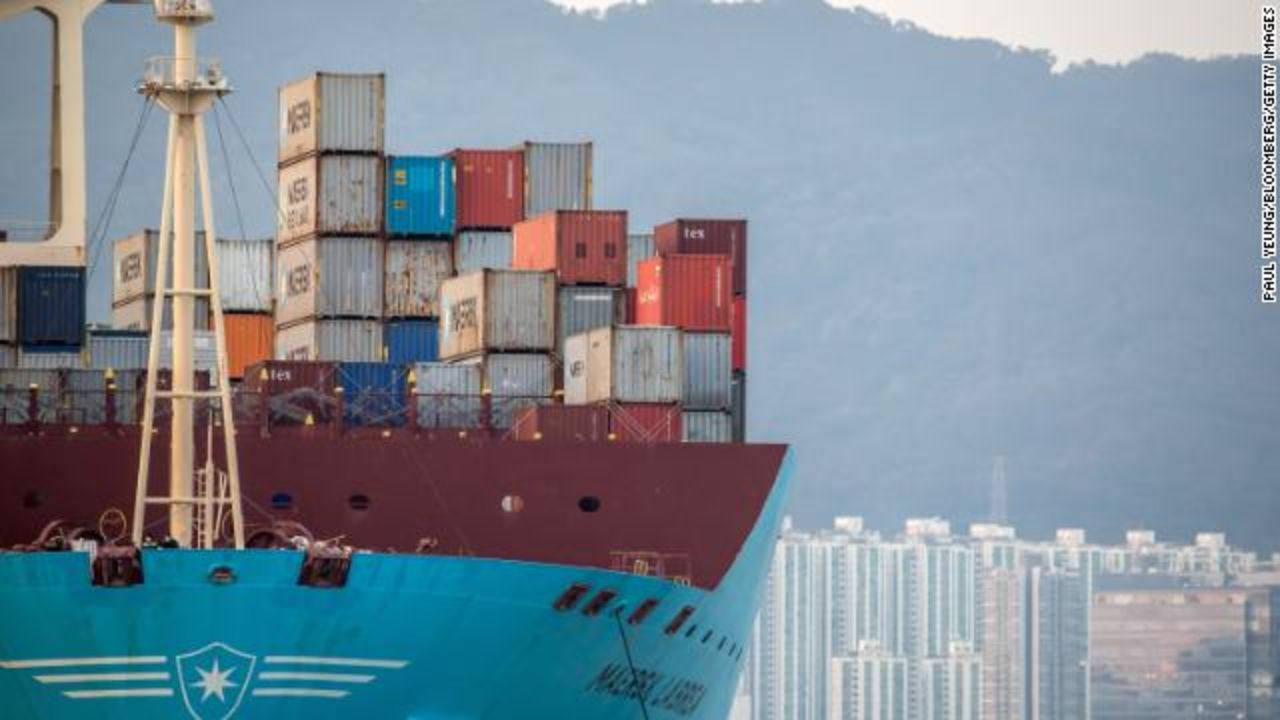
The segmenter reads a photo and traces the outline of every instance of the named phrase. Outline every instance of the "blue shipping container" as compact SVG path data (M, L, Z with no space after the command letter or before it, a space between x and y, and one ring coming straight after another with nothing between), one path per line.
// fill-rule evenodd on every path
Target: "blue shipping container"
M455 189L453 160L448 157L399 156L386 158L386 196L385 221L387 234L394 236L447 236L453 233L455 218Z
M342 390L345 407L344 418L348 426L401 426L406 423L408 403L407 392L407 368L403 365L388 363L362 362L343 362L338 364L338 383Z
M28 266L19 269L18 296L18 343L25 348L53 347L78 348L81 344L85 321L85 268Z
M438 321L430 319L388 321L385 325L384 334L386 346L386 360L391 363L405 365L421 362L433 362L438 360L439 339L438 330Z

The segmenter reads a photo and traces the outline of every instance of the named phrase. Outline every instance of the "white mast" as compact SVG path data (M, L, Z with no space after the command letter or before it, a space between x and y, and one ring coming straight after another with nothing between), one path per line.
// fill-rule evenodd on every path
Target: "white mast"
M210 512L214 505L230 504L236 548L244 548L244 537L235 436L226 358L224 325L218 286L218 262L205 137L202 115L221 96L231 91L217 61L197 56L196 28L214 19L210 0L154 0L157 20L174 26L174 56L150 59L139 91L156 100L170 112L164 191L156 272L157 297L152 310L146 394L132 533L135 545L143 541L147 505L159 505L169 507L169 535L185 548L196 542L211 548L219 530L203 523L196 538L197 505ZM221 406L229 492L227 496L196 492L194 427L196 400L217 400ZM195 302L197 297L210 297L215 329L218 362L216 391L197 391L194 386L193 339ZM147 494L156 398L171 400L170 478L168 495L152 497ZM171 390L157 391L161 328L165 304L171 301L173 322ZM196 185L197 173L210 277L208 290L197 289L195 230ZM217 479L206 475L203 479L207 487L218 487ZM172 254L173 280L167 276ZM220 513L202 512L205 519Z

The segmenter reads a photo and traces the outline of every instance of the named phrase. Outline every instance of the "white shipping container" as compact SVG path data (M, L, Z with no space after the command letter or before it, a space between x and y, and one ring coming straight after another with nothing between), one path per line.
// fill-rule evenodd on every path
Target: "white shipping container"
M685 332L683 341L684 379L681 402L684 408L692 410L728 410L732 403L732 348L731 335L726 333Z
M112 327L124 330L149 330L151 325L154 297L149 295L114 304L112 311ZM194 299L193 327L198 330L210 330L210 303L208 298L198 297ZM171 329L173 325L172 318L172 302L166 302L163 310L162 329Z
M147 335L139 332L105 331L90 330L87 335L87 366L91 369L104 370L109 368L117 370L146 368L148 357L149 339Z
M113 303L121 302L145 295L153 295L156 291L156 273L159 249L159 230L147 229L115 241L113 245L114 258ZM204 242L204 231L197 231L195 235L195 256L194 279L197 289L209 288L209 272ZM169 286L173 286L173 248L171 244L167 274Z
M457 274L462 275L484 269L511 269L513 261L513 234L509 231L461 231L456 236L454 242L454 262Z
M418 424L423 427L440 428L472 428L481 426L481 414L483 405L481 397L481 369L478 365L452 364L436 362L414 363L413 370L416 382L415 388L418 404Z
M383 241L377 238L347 237L323 237L310 239L278 249L277 262L277 299L275 317L278 326L314 317L380 318L383 304Z
M17 303L18 269L14 268L0 268L0 343L7 342L13 342L17 340Z
M526 142L524 146L525 160L525 190L524 209L526 218L532 218L547 212L557 210L590 210L592 206L592 177L593 147L591 142L568 143Z
M313 235L376 235L381 231L383 183L381 157L358 155L321 155L298 161L280 169L278 179L278 203L280 210L278 219L277 242L282 245Z
M683 383L683 338L679 328L658 326L618 326L598 329L570 337L566 342L565 355L563 363L565 404L577 405L608 401L631 403L680 403Z
M733 441L732 432L732 419L729 413L712 411L684 411L681 418L682 426L682 438L683 442L706 443L727 443Z
M381 323L375 320L341 319L312 319L277 328L275 339L275 359L295 360L369 362L381 361L383 344Z
M270 312L272 308L274 274L274 243L269 239L245 240L219 238L217 243L218 257L218 288L224 311L249 312Z
M564 342L568 337L597 328L624 324L626 320L626 304L625 293L622 289L579 286L568 286L559 288L557 308L557 357L564 358Z
M83 367L84 361L82 354L78 351L74 352L32 352L19 347L17 353L17 360L16 367L24 369L34 369L57 370Z
M501 351L549 352L555 348L555 273L537 271L485 270L446 280L441 289L440 357L445 360L462 358L484 352Z
M217 366L217 358L216 337L214 331L196 331L193 337L193 363L195 371L215 371ZM159 368L164 369L172 369L172 362L173 340L171 331L162 331L160 339Z
M637 288L637 266L640 261L652 257L656 254L654 242L654 237L652 233L633 233L628 235L627 244L627 275L626 286L630 288Z
M355 74L316 73L282 87L279 91L279 162L283 163L317 152L352 152L381 154L384 148L385 78L382 74Z
M481 391L496 397L517 397L548 398L554 393L555 372L554 363L548 355L531 353L493 353L462 361L462 365L473 365L481 369Z
M420 240L387 241L385 250L384 295L383 315L389 318L412 317L438 317L440 313L440 285L453 275L452 246L446 241Z

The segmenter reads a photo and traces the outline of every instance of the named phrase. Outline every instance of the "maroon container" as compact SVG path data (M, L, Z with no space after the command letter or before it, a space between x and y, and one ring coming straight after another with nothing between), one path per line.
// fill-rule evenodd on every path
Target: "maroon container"
M745 294L747 287L747 220L733 219L677 219L654 228L654 247L657 254L714 254L729 256L733 264L733 293L737 295Z
M600 285L620 287L626 284L627 266L626 250L627 234L627 211L559 210L546 213L513 226L513 267L520 269L555 271L560 285Z
M637 286L636 324L676 326L690 331L711 332L732 332L731 262L728 257L717 255L666 255L642 260L637 267Z
M456 229L509 229L524 218L524 156L522 150L471 150L457 149L452 154L455 163L456 185Z
M338 417L337 363L328 362L268 360L250 366L245 372L243 387L248 391L259 394L268 402L270 423L274 425L304 425L309 415L314 424L326 424Z
M736 371L746 370L747 350L747 304L745 296L736 296L732 304L732 338L731 345L732 369Z
M681 409L679 405L659 404L613 404L609 406L610 418L610 431L616 441L649 443L662 442L680 442L682 438Z
M516 413L512 429L517 440L532 441L585 442L602 442L608 440L609 426L609 413L607 408L595 406L544 405L522 408Z

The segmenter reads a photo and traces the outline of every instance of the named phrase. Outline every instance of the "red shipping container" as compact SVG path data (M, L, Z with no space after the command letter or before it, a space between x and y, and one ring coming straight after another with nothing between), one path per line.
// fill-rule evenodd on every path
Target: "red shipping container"
M666 255L643 260L638 264L636 317L635 322L642 325L670 325L693 331L714 332L730 332L732 328L731 260L727 257L716 255Z
M654 232L654 249L657 254L715 254L729 256L733 263L733 293L739 295L745 294L747 287L747 220L733 219L678 219L655 227Z
M270 422L276 425L303 425L309 415L315 424L329 424L337 415L337 362L267 360L246 368L243 386L246 390L260 395L269 410Z
M731 345L732 369L736 371L746 369L747 347L747 305L745 296L738 296L733 299L732 308L732 338Z
M520 269L555 271L561 285L589 284L622 287L626 282L627 266L626 253L627 231L627 211L556 210L517 224L513 227L513 268Z
M657 404L611 404L609 408L610 432L616 441L625 442L682 442L682 413L679 405Z
M517 440L529 441L534 440L565 442L603 442L608 439L609 427L609 413L607 408L595 406L534 405L519 409L515 414L512 429Z
M522 150L469 150L457 149L452 154L455 163L456 185L456 228L461 229L507 229L524 219L524 156Z

